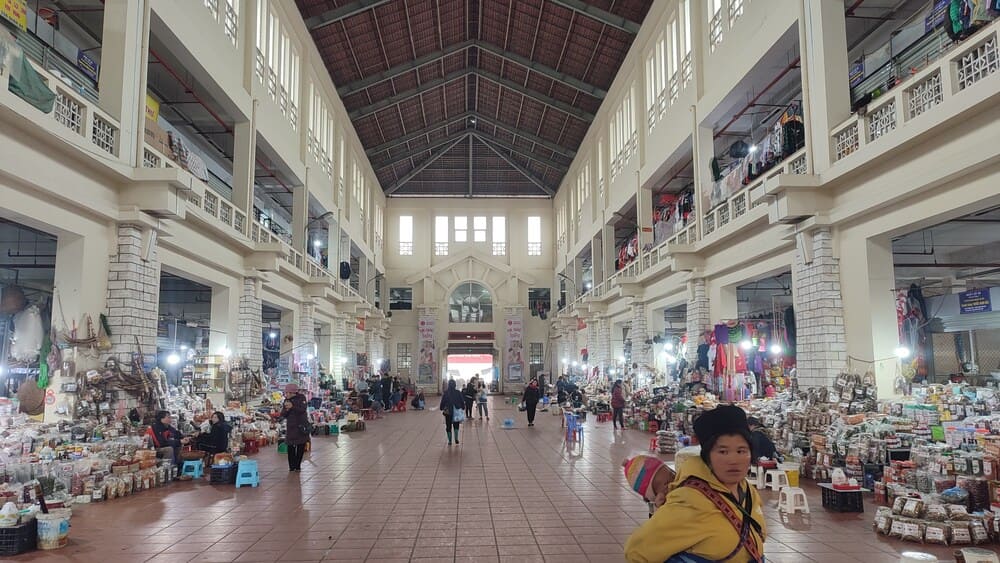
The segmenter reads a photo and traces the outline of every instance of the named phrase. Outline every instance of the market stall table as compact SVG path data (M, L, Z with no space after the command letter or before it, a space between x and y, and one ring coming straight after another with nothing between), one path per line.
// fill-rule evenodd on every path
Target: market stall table
M868 489L861 488L855 489L837 489L828 483L819 483L818 485L822 490L822 505L824 508L838 512L864 512L862 493L872 492Z

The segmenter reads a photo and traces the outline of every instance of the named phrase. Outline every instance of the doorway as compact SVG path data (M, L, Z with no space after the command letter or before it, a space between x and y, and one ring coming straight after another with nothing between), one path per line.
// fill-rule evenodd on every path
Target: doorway
M449 378L455 379L459 386L463 385L475 376L482 379L487 385L491 392L496 392L497 388L496 373L494 366L494 356L490 354L448 354L447 359L447 373Z

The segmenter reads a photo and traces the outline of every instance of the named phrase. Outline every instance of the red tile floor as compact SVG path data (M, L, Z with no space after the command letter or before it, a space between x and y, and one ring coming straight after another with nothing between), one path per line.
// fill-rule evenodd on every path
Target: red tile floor
M145 561L157 563L283 561L557 562L623 562L622 545L633 529L647 518L646 506L626 485L620 464L624 458L647 450L650 434L631 431L613 437L611 423L598 424L589 416L582 445L564 443L559 417L540 412L534 428L527 428L524 414L496 400L491 421L462 424L461 446L447 446L439 411L393 413L369 424L366 432L315 438L301 473L288 473L285 459L271 447L257 455L263 479L260 488L236 488L199 482L180 482L115 501L76 507L67 547L57 551L38 551L7 559L15 562L135 563ZM868 502L865 514L833 514L822 510L817 489L805 483L812 514L783 519L776 509L776 493L764 492L769 531L766 550L770 563L833 562L896 563L900 552L914 549L929 552L948 562L950 549L909 544L876 536L871 530L874 507ZM515 417L516 429L501 429L502 418Z

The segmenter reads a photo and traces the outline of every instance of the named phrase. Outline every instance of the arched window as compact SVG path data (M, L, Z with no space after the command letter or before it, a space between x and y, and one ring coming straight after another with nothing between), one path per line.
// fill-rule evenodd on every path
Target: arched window
M493 322L491 296L489 290L480 283L472 282L464 282L455 288L449 300L449 320L453 323L488 323Z

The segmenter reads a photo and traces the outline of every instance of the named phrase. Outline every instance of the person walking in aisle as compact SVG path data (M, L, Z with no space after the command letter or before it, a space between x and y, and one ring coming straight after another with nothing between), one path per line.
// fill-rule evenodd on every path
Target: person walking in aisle
M616 429L620 426L624 431L624 424L623 411L626 403L623 388L623 383L621 379L618 379L613 385L611 391L611 405L613 413L613 421L614 429Z
M537 379L533 377L525 389L522 397L522 401L526 408L528 424L529 427L534 426L534 422L537 404L540 399L540 393Z
M489 422L489 413L487 401L488 399L488 387L481 379L478 383L478 392L477 401L479 417L481 421L485 416L485 420Z
M464 418L464 409L465 401L462 393L457 390L456 382L453 380L449 380L447 389L442 395L440 405L440 409L445 419L446 434L448 439L448 446L452 444L453 434L454 432L454 443L458 446L459 440L460 420L455 422L455 418ZM454 416L457 414L461 415L458 417Z
M285 386L285 398L280 416L286 420L286 435L285 442L287 446L287 452L289 471L296 472L301 471L301 464L304 456L306 444L309 440L307 407L305 396L299 390L297 384L291 383Z
M462 393L464 401L464 407L467 421L473 419L473 406L476 400L477 392L477 380L474 376L463 389Z

